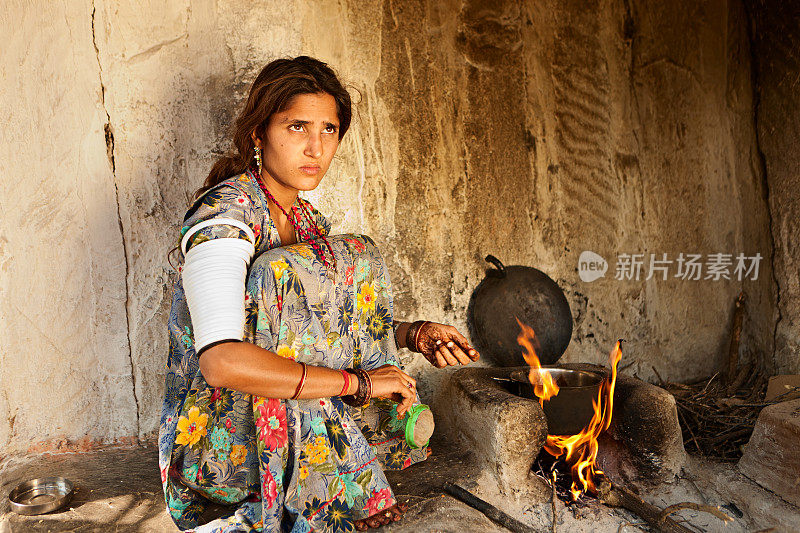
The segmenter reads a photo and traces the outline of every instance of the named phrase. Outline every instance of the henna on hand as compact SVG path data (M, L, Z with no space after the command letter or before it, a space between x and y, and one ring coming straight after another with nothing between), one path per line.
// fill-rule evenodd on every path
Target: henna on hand
M430 363L439 368L469 363L478 360L479 354L468 341L455 327L439 323L424 321L419 321L412 324L407 335L408 348L423 354Z

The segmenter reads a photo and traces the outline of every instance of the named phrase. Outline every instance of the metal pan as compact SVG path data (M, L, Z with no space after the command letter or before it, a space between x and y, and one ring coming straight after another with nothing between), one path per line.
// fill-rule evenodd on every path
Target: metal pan
M71 501L74 493L74 486L72 482L64 478L58 477L49 477L47 478L39 478L24 482L13 489L8 497L12 510L18 514L27 515L36 515L50 512L62 507Z
M578 433L588 425L594 413L593 402L597 400L598 393L604 377L603 373L584 370L576 370L553 367L543 367L555 380L560 389L558 394L549 400L544 402L543 407L548 423L548 433L552 435L573 435ZM538 399L534 393L534 388L528 380L528 370L519 370L511 373L512 392L520 396L533 399Z
M518 320L534 329L537 342L536 350L539 360L546 365L555 364L566 350L572 334L573 322L567 298L557 283L540 270L525 266L507 266L490 254L485 259L495 267L488 270L486 277L476 288L471 297L468 309L468 325L471 336L481 354L503 367L522 366L526 364L517 340L520 330Z

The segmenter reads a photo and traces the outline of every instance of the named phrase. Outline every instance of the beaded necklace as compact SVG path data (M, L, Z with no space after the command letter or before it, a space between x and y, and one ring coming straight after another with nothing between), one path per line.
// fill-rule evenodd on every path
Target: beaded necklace
M300 235L302 240L310 244L314 252L319 259L329 270L336 271L336 260L332 248L315 221L302 201L300 202L301 210L309 225L314 230L313 234L301 225L296 206L291 206L291 215L287 212L268 190L262 180L259 172L248 169L247 172L257 183L266 197L276 205L287 218L294 228ZM326 251L316 242L317 238L323 241L327 249ZM329 252L331 262L326 258L325 251Z

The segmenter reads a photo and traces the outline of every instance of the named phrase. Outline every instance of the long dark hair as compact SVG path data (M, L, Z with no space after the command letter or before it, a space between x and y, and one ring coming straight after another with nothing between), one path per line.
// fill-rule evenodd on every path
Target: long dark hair
M331 68L326 63L307 56L301 56L291 59L280 59L272 61L263 68L253 83L246 103L235 123L233 138L235 150L217 160L201 188L195 193L196 197L228 178L245 171L253 161L255 153L251 135L253 131L262 140L272 114L285 110L295 96L303 94L327 93L335 98L339 123L339 141L343 138L350 125L352 116L350 95Z

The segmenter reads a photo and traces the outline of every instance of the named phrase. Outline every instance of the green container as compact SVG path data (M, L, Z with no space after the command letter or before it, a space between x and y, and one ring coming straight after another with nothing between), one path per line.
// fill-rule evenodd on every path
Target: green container
M405 415L405 439L407 444L414 449L427 445L434 430L433 415L428 405L420 404L412 407Z

